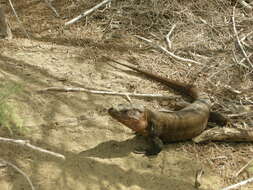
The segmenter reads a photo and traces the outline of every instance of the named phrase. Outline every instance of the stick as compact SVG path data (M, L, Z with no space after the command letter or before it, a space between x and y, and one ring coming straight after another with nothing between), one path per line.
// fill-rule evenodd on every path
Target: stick
M113 0L105 0L103 1L92 8L86 11L73 19L67 22L65 22L65 26L72 24L76 22L80 19L84 17L85 17L93 12L97 9L106 4L111 2Z
M84 92L94 94L106 95L110 95L127 96L139 97L152 98L170 99L174 99L176 97L163 96L165 95L157 94L139 94L139 93L119 92L102 91L96 90L91 90L83 88L79 88L65 87L49 87L51 88L47 88L37 91L39 92L52 91L69 92Z
M234 59L233 59L235 63L236 63L247 69L249 69L249 67L243 63L246 59L244 58L239 62L237 58L236 57L235 51L232 51L232 54Z
M247 184L248 183L253 182L253 177L251 178L250 178L246 180L240 182L236 184L234 184L230 186L226 187L220 190L227 190L234 189Z
M65 160L65 156L61 154L46 150L42 148L38 147L35 146L29 143L29 141L25 140L20 140L12 139L1 137L0 138L0 142L9 143L20 145L24 147L27 147L36 151L37 151L48 154L49 155L54 156L63 160Z
M253 159L251 159L251 160L247 162L248 163L244 165L235 175L235 177L239 177L237 176L239 175L252 163Z
M204 170L202 168L198 170L197 171L195 175L195 184L194 185L196 189L197 187L197 189L201 186L202 182L201 184L202 180L202 175L204 174Z
M30 38L30 37L28 33L24 27L16 12L14 8L11 0L9 0L9 3L11 7L13 12L17 19L23 31L27 37L29 40Z
M1 162L6 165L9 165L10 166L18 172L25 177L29 184L32 190L36 190L35 189L28 175L16 166L13 164L4 160L0 160L0 162Z
M237 90L232 87L229 85L225 85L222 87L230 91L231 92L232 92L238 95L242 94L242 91Z
M253 130L245 129L222 127L224 128L216 127L214 127L214 128L207 130L206 130L196 137L195 136L192 140L196 143L198 143L208 141L216 141L235 142L253 142Z
M253 70L253 65L245 51L240 41L236 27L235 22L235 7L233 7L233 14L232 19L234 34L236 38L238 44L245 58L249 64L252 68Z
M248 3L243 0L239 0L237 1L241 4L240 5L249 10L252 10L252 6L248 4Z
M253 112L241 112L243 113L233 114L228 114L227 117L232 118L246 116L248 117L253 115Z
M56 17L58 17L59 19L60 16L56 9L52 6L52 4L50 0L44 0L44 1L53 12L55 13Z
M170 31L169 32L165 37L169 50L170 49L172 48L172 44L170 38L171 35L176 26L176 24L172 24L174 25L172 26Z
M150 40L140 36L136 35L134 36L139 39L140 39L149 43L153 46L161 50L166 53L166 54L179 61L193 63L193 64L202 65L202 63L189 59L180 57L169 51L164 47L154 43L154 42Z

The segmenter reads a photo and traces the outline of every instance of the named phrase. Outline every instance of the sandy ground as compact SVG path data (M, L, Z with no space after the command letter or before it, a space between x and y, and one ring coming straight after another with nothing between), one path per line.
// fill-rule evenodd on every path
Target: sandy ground
M7 78L23 84L24 92L18 98L20 111L26 127L30 127L24 138L30 138L34 144L63 154L67 156L66 162L62 162L53 158L13 146L8 146L7 150L1 152L2 156L11 158L30 175L37 189L158 189L167 189L172 186L176 189L193 189L195 173L202 165L180 149L180 144L173 144L166 146L165 150L157 157L151 158L132 153L135 147L145 146L143 139L137 138L129 130L110 118L107 113L107 108L116 103L127 102L121 97L117 97L94 95L83 93L67 93L61 92L39 93L35 91L48 86L70 86L95 87L99 89L120 90L125 90L126 82L134 86L143 79L142 89L146 84L148 89L151 82L139 77L130 75L106 65L97 69L97 64L75 55L76 48L68 47L68 54L65 47L44 43L31 42L24 40L14 40L16 51L3 50L1 54L1 78ZM7 180L3 180L2 189L30 189L22 176L12 170L10 175L6 170ZM203 189L216 189L222 185L221 180L206 168L207 172L204 178ZM145 102L145 100L137 100L137 102ZM3 145L1 149L7 149Z
M94 89L128 92L168 94L175 97L174 92L140 75L126 69L121 69L109 65L101 60L101 55L113 57L119 60L130 60L144 68L152 70L166 76L184 81L193 81L198 77L196 84L202 89L211 94L214 99L222 97L221 91L214 92L207 84L205 68L176 62L161 53L144 46L124 29L107 31L100 13L87 25L83 23L63 30L57 28L63 21L55 19L52 12L42 3L27 1L30 3L16 5L26 27L33 36L33 40L25 39L17 24L14 17L10 17L15 38L9 41L0 40L0 79L15 82L22 85L23 92L14 97L16 108L26 130L13 136L1 129L1 136L22 139L29 139L32 144L63 154L68 158L64 162L55 158L12 145L0 144L0 157L17 165L30 177L37 190L71 190L98 189L164 190L170 189L177 190L194 190L194 180L196 171L202 167L205 172L200 190L217 190L237 180L232 178L232 172L237 171L247 162L253 152L251 144L219 144L212 143L201 145L197 145L191 142L169 143L157 157L147 157L133 153L134 148L147 146L143 138L137 137L128 129L110 118L106 109L115 104L128 102L125 97L97 95L78 92L37 92L46 87L82 87ZM200 30L194 27L191 31L176 31L174 44L178 54L186 51L184 47L194 47L196 51L204 56L210 56L210 61L206 64L217 64L231 61L229 56L224 56L228 50L218 52L219 46L212 47L213 42L209 42L209 47L214 50L212 55L207 54L205 41L198 35L193 35ZM30 188L24 177L11 168L1 167L0 172L0 190L26 190ZM133 98L131 102L142 104L153 109L165 108L170 109L171 101ZM229 78L237 86L241 85L238 81L237 72ZM63 9L68 1L56 1L55 6ZM75 15L70 5L66 11L69 17ZM188 42L179 40L182 34L187 38ZM92 3L86 3L82 8L91 7ZM197 48L203 46L201 51ZM245 190L253 188L249 186Z

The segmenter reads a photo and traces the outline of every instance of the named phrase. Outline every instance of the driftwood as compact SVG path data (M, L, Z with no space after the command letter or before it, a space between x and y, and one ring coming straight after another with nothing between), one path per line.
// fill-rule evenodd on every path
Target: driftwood
M0 38L4 39L5 38L10 39L12 38L12 34L10 28L8 24L7 18L5 16L4 10L1 6L0 9Z
M249 129L230 128L226 127L220 128L221 127L216 127L205 131L196 137L192 139L195 143L198 143L208 141L216 141L235 142L253 142L253 130Z

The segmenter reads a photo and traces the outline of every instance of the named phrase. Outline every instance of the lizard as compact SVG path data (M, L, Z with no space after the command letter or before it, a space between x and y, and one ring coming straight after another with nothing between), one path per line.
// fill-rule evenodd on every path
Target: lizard
M210 109L212 104L207 94L200 92L195 86L163 77L148 71L126 64L117 61L107 57L105 57L107 61L111 61L117 64L128 68L142 74L171 88L177 91L179 91L187 95L191 98L191 102L181 109L180 110L168 113L164 113L145 108L143 105L131 104L122 104L116 105L108 109L109 115L116 120L132 130L137 134L148 137L151 147L142 152L143 153L148 156L153 155L157 155L162 149L165 143L185 140L189 140L203 132L205 129L209 120L213 121L222 125L225 125L227 121L225 117L216 112L211 112Z

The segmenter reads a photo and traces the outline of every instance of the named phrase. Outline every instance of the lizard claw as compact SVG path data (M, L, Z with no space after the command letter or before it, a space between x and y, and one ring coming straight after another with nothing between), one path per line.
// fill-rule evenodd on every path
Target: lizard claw
M143 154L147 156L152 156L156 155L161 151L159 151L152 149L143 149L145 150L141 149L135 149L133 152L133 153L138 154Z
M140 149L136 148L133 152L133 153L138 154L146 154L147 150L143 149Z

